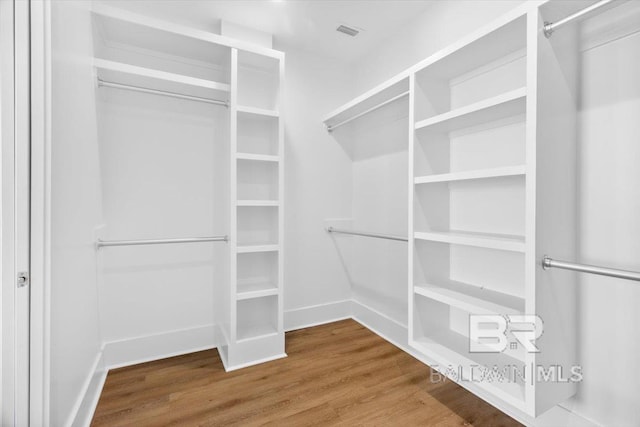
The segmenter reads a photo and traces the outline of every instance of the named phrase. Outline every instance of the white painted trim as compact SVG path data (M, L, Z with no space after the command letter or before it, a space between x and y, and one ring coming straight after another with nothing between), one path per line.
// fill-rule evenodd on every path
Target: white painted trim
M260 364L265 363L287 357L287 353L282 353L276 355L256 360L252 360L252 361L241 364L230 366L225 365L225 372L229 372L237 370L248 367L254 366Z
M69 426L80 427L89 426L98 403L108 371L104 366L104 345L97 355L95 360L84 383L80 393L71 411L67 420L64 425Z
M215 326L211 324L197 327L150 335L134 337L126 339L108 342L104 343L104 360L108 369L113 369L181 355L204 350L216 348Z
M333 302L303 307L285 311L284 328L287 332L334 322L352 318L351 299Z
M47 1L30 1L31 25L31 192L31 278L30 382L30 425L49 427L50 401L50 311L51 291L50 287L51 267L51 80L51 2Z

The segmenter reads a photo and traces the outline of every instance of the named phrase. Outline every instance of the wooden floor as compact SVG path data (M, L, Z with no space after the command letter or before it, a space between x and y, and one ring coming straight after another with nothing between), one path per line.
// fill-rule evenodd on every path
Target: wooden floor
M225 374L216 350L205 351L114 370L109 373L92 425L97 426L208 426L259 425L292 426L320 425L326 426L384 425L403 426L519 426L517 422L450 381L434 384L430 382L429 368L352 320L347 320L330 324L287 333L286 346L287 358Z

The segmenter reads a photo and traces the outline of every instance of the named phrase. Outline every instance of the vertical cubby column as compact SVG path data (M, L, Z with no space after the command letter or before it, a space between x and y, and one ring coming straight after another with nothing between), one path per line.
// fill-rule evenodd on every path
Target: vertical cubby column
M283 131L281 97L284 61L284 56L265 56L233 49L231 58L230 125L231 132L230 205L231 228L230 249L230 307L231 316L230 337L225 367L228 371L287 356L284 351L283 303Z

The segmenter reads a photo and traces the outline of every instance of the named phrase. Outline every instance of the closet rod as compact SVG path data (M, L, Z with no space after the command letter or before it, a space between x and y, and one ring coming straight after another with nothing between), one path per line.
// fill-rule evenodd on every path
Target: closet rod
M394 97L379 104L352 117L341 122L331 126L329 125L326 126L327 131L330 132L337 128L354 120L365 115L382 107L388 104L406 96L411 92L407 91Z
M196 96L190 95L186 95L168 91L145 88L137 86L117 83L98 79L98 86L118 88L153 94L189 100L225 106L228 107L229 103L228 101L224 101Z
M572 21L582 16L592 12L608 4L613 2L615 0L602 0L569 16L559 21L552 23L546 21L543 28L545 36L548 38L553 34L556 29L562 26L567 23Z
M110 246L126 246L149 245L163 244L186 243L212 242L219 241L228 241L228 236L224 235L224 236L201 237L193 238L184 238L162 239L132 240L123 240L105 241L98 239L96 242L96 247L98 248Z
M581 264L572 263L563 261L555 260L547 256L544 256L542 262L542 269L557 268L605 276L636 281L640 281L640 272L635 272L631 271L607 268Z
M400 236L391 235L374 233L370 233L358 231L347 230L341 229L337 229L333 227L329 227L325 230L330 233L335 233L353 235L377 238L391 240L402 241L407 242L408 240L407 238Z

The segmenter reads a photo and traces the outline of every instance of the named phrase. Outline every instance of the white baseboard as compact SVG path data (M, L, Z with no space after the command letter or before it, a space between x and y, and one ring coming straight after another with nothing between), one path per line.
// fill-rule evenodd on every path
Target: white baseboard
M352 318L351 309L351 300L342 300L328 303L288 310L284 314L284 328L286 332L290 331L319 325Z
M104 346L99 352L86 379L79 397L74 406L65 425L75 427L82 427L89 426L98 403L108 371L105 367L104 362Z
M104 350L105 365L109 369L113 369L190 353L215 348L216 344L216 327L212 324L203 326L185 329L115 341L105 343Z

